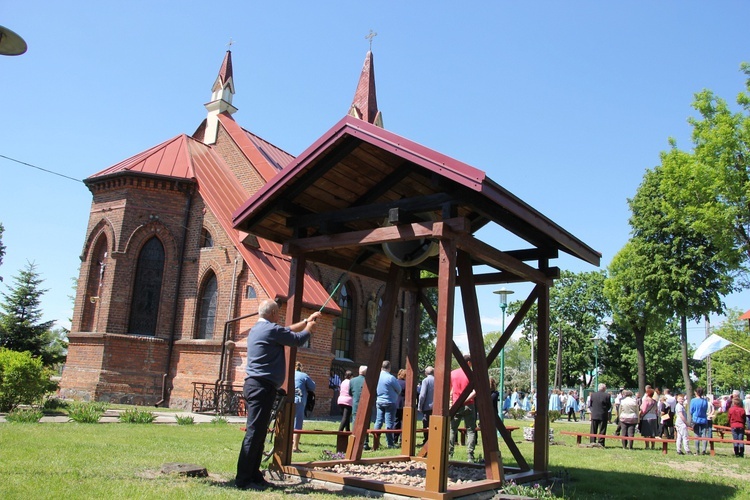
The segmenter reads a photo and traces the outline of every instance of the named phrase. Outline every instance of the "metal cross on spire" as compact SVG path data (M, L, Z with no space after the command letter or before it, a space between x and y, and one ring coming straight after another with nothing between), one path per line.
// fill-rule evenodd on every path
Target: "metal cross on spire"
M377 32L374 32L371 28L369 31L369 34L364 37L369 40L369 44L370 50L371 52L372 46L372 42L374 37L377 36Z
M231 37L230 37L229 41L227 45L229 48L230 51L232 46L235 43Z

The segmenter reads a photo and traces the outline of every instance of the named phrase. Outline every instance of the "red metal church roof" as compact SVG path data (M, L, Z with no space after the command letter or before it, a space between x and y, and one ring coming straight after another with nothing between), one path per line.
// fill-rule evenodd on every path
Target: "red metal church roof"
M188 138L185 134L181 134L134 156L118 163L89 177L89 179L100 178L125 172L137 173L191 179L195 177L186 144Z
M290 269L290 259L282 254L280 244L258 238L259 248L251 248L243 243L239 232L232 227L231 219L233 211L247 199L248 195L223 161L210 147L186 135L182 134L90 176L85 182L95 182L111 176L129 173L196 180L200 194L248 265L268 295L274 298L287 298ZM265 156L273 157L275 162L289 162L293 158L270 144L242 129L230 118L221 122L230 124L229 134L235 138L239 135L242 151L255 159L254 164L264 176L274 177L278 171ZM308 273L305 278L303 301L308 307L317 308L323 305L328 297L327 290ZM327 309L332 312L338 312L339 308L334 302L328 302ZM260 147L265 149L261 154Z

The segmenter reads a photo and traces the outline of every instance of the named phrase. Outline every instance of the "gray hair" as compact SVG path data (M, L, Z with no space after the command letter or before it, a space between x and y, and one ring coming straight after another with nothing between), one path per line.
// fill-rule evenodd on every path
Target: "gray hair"
M389 360L384 360L382 363L382 370L389 371L390 371L391 365Z
M425 374L428 375L433 375L434 373L434 367L430 366L427 366L425 369Z
M367 366L365 365L361 365L359 368L359 374L361 375L365 375L367 371Z
M279 310L279 306L275 301L271 299L266 300L262 301L258 308L258 313L260 317L267 320L271 319L274 313Z
M606 384L602 383L601 382L598 386L598 391L602 392L606 391Z

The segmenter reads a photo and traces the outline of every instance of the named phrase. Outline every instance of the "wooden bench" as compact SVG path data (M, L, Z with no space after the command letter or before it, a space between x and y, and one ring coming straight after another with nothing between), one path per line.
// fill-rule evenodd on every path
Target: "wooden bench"
M577 445L582 444L582 437L597 438L607 440L634 441L640 441L648 443L660 443L662 446L662 454L667 454L668 450L668 443L675 443L675 440L657 438L620 436L595 434L569 431L560 431L560 434L564 435L575 436Z
M745 440L738 440L718 438L710 438L693 436L689 436L689 442L702 441L707 441L709 445L710 453L711 456L715 456L715 451L714 447L715 443L731 444L742 443L750 446L749 442ZM716 432L722 432L721 430ZM748 435L746 430L746 436Z
M713 427L713 431L718 433L722 439L724 438L724 434L727 433L727 434L731 434L731 427L727 426L723 426L714 424ZM750 430L745 430L744 432L746 437L749 442L750 440Z

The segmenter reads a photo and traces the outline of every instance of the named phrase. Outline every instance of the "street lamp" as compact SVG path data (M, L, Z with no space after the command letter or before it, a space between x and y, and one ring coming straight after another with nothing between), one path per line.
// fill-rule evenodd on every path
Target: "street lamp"
M595 351L595 386L595 390L598 390L598 374L599 370L598 357L598 344L601 338L597 335L592 338L592 339L594 343Z
M508 295L513 294L513 291L502 288L502 289L492 292L499 295L500 301L500 307L502 311L502 326L501 337L505 332L505 316L507 305ZM501 401L505 401L504 375L505 359L504 347L500 353L500 361L499 390ZM501 407L500 415L501 421L503 418L503 411Z

